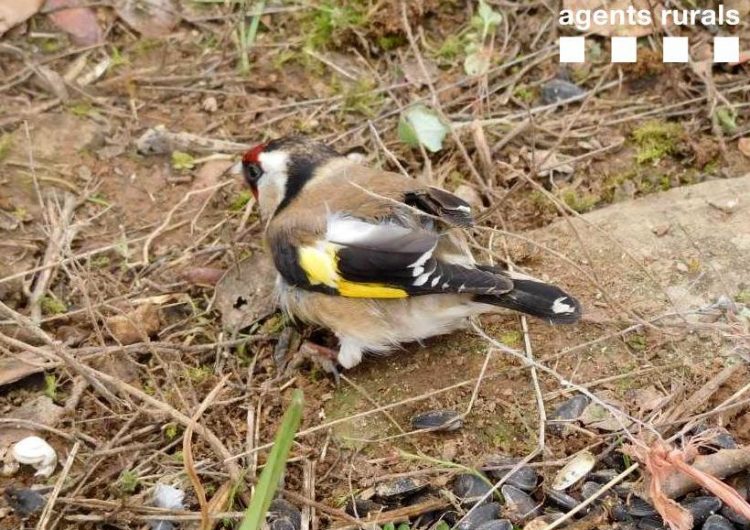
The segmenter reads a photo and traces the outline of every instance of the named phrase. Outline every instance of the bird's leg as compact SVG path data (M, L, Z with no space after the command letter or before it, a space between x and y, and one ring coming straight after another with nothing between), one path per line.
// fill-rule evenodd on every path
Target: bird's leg
M337 367L338 361L338 352L330 348L308 341L304 341L300 347L298 353L303 357L311 360L326 372L332 374L338 386L340 379L339 371Z

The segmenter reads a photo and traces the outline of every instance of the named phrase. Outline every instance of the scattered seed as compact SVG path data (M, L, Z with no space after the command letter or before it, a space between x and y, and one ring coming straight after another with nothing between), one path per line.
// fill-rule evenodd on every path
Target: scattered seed
M596 458L588 450L580 453L567 463L557 474L552 484L552 488L559 491L565 490L586 476L593 468L596 463Z
M463 426L463 421L458 412L451 410L431 410L415 415L411 420L412 428L418 430L428 429L432 431L453 431L459 429Z

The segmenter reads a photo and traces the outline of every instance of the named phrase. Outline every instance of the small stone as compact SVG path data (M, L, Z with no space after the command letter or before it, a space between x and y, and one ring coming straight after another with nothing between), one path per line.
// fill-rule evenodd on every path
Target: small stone
M393 481L379 484L375 487L375 495L381 499L386 500L390 500L403 497L414 494L424 489L427 485L425 483L407 478L400 478Z
M472 505L478 502L483 498L491 491L492 487L485 478L472 474L467 473L458 475L454 481L453 487L453 491L463 505ZM487 499L491 500L491 496L487 495Z
M658 237L662 237L669 233L671 226L669 223L663 223L658 225L657 225L652 228L652 232Z
M483 469L491 477L496 481L503 480L512 470L512 469L521 459L513 457L508 457L501 455L494 455L489 457ZM511 485L525 491L530 491L535 488L539 480L539 476L535 469L524 464L505 479L505 484Z
M586 92L576 85L568 81L560 79L553 79L545 84L542 89L541 99L544 104L550 104L562 101L564 101L584 95Z
M707 496L701 496L689 499L682 502L682 506L690 512L693 517L694 525L700 525L706 521L708 517L716 513L721 509L723 504L722 501L715 497Z
M727 519L719 515L712 515L707 518L705 522L701 528L703 530L735 530L736 527Z
M493 502L491 503L484 504L472 510L456 527L457 530L476 530L484 523L495 520L498 518L500 511L500 504Z
M511 485L505 485L501 488L501 492L505 501L504 512L508 519L515 523L519 523L538 516L541 512L540 505L535 501L525 492Z
M432 431L453 431L461 428L463 424L463 420L457 411L445 410L434 410L428 411L415 415L411 420L412 427L417 430L428 429Z
M203 110L209 113L215 113L218 109L218 103L215 97L209 96L203 100L202 105Z
M488 521L483 523L476 528L476 530L513 530L513 525L509 520L505 519L498 519L496 520Z

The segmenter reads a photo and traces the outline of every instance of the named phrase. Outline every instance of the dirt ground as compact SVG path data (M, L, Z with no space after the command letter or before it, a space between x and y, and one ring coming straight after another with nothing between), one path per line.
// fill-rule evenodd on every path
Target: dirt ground
M667 438L698 422L726 429L739 444L750 444L750 408L747 402L750 350L750 209L750 65L712 65L704 59L712 28L679 29L691 38L695 60L691 65L662 65L657 36L642 37L637 65L609 65L607 38L589 38L590 62L562 68L557 59L557 3L489 1L503 19L480 43L489 58L486 73L467 77L463 61L477 43L476 4L449 0L328 2L263 4L261 17L249 3L182 2L160 30L154 20L134 24L105 3L92 6L103 35L97 44L81 46L41 13L0 37L0 399L0 457L15 442L33 432L56 448L65 474L45 528L145 528L155 484L172 484L185 490L186 528L200 520L200 488L219 529L235 527L294 388L305 391L305 413L282 486L312 529L350 525L346 502L385 480L406 476L428 481L435 491L448 490L456 472L481 466L489 455L532 456L542 476L551 478L566 458L585 448L599 455L619 448L631 438L650 442L647 423ZM559 283L582 300L586 317L575 326L553 327L513 315L489 316L477 323L499 346L471 330L409 346L387 358L371 358L345 374L339 386L310 362L288 365L301 335L334 345L325 331L292 325L268 304L272 273L263 262L262 227L251 195L231 168L244 148L291 132L316 137L340 149L363 145L370 165L408 173L459 194L485 213L472 233L477 257L511 261L523 271ZM560 435L541 420L582 387L643 423L603 428L604 416ZM417 101L429 105L454 125L441 150L433 153L404 144L397 131L400 113ZM448 433L411 433L410 417L433 408L467 412L461 429ZM46 480L26 468L0 479L0 489L55 486L61 470ZM545 87L564 78L583 91L575 103L545 102ZM32 528L41 515L22 518L0 499L0 529ZM250 280L215 291L219 274L240 266ZM744 49L750 49L749 16L735 29ZM505 348L541 363L535 371ZM160 141L139 140L150 130ZM255 20L258 34L246 37Z

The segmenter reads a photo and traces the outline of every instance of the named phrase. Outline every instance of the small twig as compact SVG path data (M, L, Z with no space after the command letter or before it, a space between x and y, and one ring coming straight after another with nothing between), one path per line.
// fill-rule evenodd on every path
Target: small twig
M76 441L71 450L67 458L61 473L58 478L37 524L37 530L45 530L51 516L54 505L73 464L76 456L80 447L80 442Z

